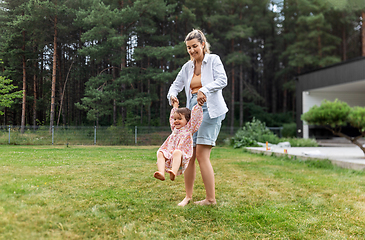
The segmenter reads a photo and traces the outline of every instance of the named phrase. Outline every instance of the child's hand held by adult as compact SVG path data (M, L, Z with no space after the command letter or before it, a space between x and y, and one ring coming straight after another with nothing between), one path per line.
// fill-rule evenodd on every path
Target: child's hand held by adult
M205 94L203 92L199 91L198 91L197 98L197 103L201 106L205 103L207 99L206 98Z
M174 108L178 108L179 107L179 103L176 101L174 101L172 105L173 105Z
M179 105L179 99L178 101L177 97L173 96L171 96L171 102L173 105L176 101Z

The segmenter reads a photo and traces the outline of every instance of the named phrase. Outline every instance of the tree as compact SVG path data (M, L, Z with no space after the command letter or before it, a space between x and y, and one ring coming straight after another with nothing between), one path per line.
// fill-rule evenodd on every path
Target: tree
M127 0L85 0L81 1L51 0L1 0L0 5L0 57L4 62L1 75L13 80L12 85L25 90L22 101L17 99L13 105L6 109L6 122L18 125L54 123L90 125L96 121L102 125L167 125L169 106L165 95L169 86L182 66L189 58L185 48L184 37L194 28L199 28L206 34L212 51L221 57L228 76L228 86L222 90L230 111L222 125L230 126L232 130L255 117L271 126L279 126L285 121L293 121L286 112L290 110L295 116L295 77L298 73L311 70L343 60L361 56L365 37L362 37L365 17L361 17L365 9L363 0L284 0L280 1L224 0ZM179 97L183 106L186 100L183 93ZM285 120L275 121L285 115Z
M301 119L311 125L315 125L322 126L329 130L335 135L346 138L354 144L358 146L365 153L365 148L358 140L365 136L365 107L355 107L351 108L347 103L340 101L336 99L333 103L324 99L320 106L314 106L307 112L302 115ZM342 127L349 124L360 132L359 136L352 137L347 135L342 132Z
M17 87L11 84L12 82L12 80L8 79L3 76L0 76L0 115L2 115L4 114L3 109L7 107L8 109L14 103L14 99L18 98L22 98L23 91L12 91L17 88Z
M297 15L295 32L296 40L288 46L284 54L289 56L289 64L298 69L298 73L312 69L323 67L339 62L340 58L336 54L336 47L341 41L341 39L331 32L332 27L330 22L326 19L331 10L330 6L324 0L299 0L296 6L297 9L295 15Z
M170 75L171 68L167 65L167 61L173 57L174 49L168 45L170 38L165 34L164 23L166 15L172 11L173 7L169 6L162 0L154 1L139 0L126 2L114 0L113 4L108 5L103 1L97 1L88 9L79 13L78 24L87 31L81 37L87 46L78 51L83 55L89 57L97 64L98 74L89 79L84 99L76 105L81 109L88 111L88 120L92 119L98 122L98 118L107 115L113 114L114 124L116 124L117 106L122 110L119 116L121 126L130 121L135 122L139 118L137 111L150 103L157 90L162 95ZM154 80L163 84L152 93L150 84L146 87L145 79L149 81ZM163 101L166 97L164 96L161 100L160 114L163 114L165 105ZM163 122L166 117L159 117ZM143 47L143 51L138 50ZM146 93L144 89L150 91Z

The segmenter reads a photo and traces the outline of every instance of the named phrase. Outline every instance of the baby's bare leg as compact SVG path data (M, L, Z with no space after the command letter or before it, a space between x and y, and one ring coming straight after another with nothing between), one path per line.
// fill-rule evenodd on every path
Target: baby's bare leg
M182 154L181 150L174 150L173 154L172 167L171 171L167 171L170 173L170 178L173 182L175 178L178 170L181 165L182 159Z
M158 171L154 173L154 177L160 180L164 181L165 179L164 175L165 171L165 162L166 160L162 152L159 151L157 154L157 163Z

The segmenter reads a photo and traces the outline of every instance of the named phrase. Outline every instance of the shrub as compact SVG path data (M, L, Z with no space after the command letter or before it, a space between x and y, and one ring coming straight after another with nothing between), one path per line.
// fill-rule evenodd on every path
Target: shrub
M251 122L247 122L243 128L237 132L233 138L233 147L236 148L254 146L258 146L257 142L265 142L267 141L271 143L275 144L279 142L279 138L266 127L266 124L254 118Z
M291 123L283 124L282 135L284 137L296 137L296 131L297 127L296 123L292 122L294 123Z
M283 138L282 137L281 142L290 142L291 147L318 147L318 145L315 139L311 139L295 138Z
M266 124L254 118L251 122L247 122L243 128L237 131L234 137L226 140L225 141L226 144L233 145L234 148L249 147L253 147L260 146L256 143L260 142L265 143L266 141L272 144L277 144L280 142L289 142L292 147L316 147L318 146L317 142L313 139L290 138L280 138L272 132L266 127ZM294 132L296 131L296 127L295 123L285 128L293 130L293 126L295 126Z

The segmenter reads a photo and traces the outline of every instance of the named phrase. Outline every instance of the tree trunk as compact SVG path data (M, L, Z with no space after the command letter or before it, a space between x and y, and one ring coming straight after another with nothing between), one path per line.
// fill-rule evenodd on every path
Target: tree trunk
M273 77L271 73L267 74L269 80L272 84L271 85L271 105L272 113L277 113L277 106L278 96L276 83L274 75ZM271 78L271 82L270 80Z
M244 91L243 84L244 86L243 80L244 82L243 73L243 66L241 63L240 68L240 74L239 91L239 103L240 115L239 126L242 127L243 125L244 112L243 101L243 89Z
M66 60L64 56L63 59L64 60L60 60L61 64L59 64L63 67L61 67L60 76L60 84L64 78L65 70ZM65 105L63 100L63 104L60 107L61 110L62 108L63 125L65 126L67 122L66 111L66 103ZM62 85L61 83L60 85L60 90L62 90L62 99L64 99L66 98L65 93L66 95L66 78L64 83L65 87L63 90ZM62 50L62 48L60 52L61 52L60 56L63 56Z
M7 108L5 106L4 111L4 115L3 113L4 117L4 124L3 124L5 127L7 120L6 122L7 116L7 110L6 112Z
M161 126L165 126L166 124L166 102L167 100L165 90L166 86L164 82L162 82L160 86L160 122ZM161 69L164 70L163 60L161 60L160 63Z
M33 105L33 123L34 129L37 124L36 119L37 121L37 75L38 74L34 73L33 78L33 98L34 96ZM37 69L37 62L35 62L34 65L34 69Z
M288 104L288 91L286 87L283 91L283 112L285 113L287 112ZM287 77L288 77L286 73L285 72L284 79L284 84L288 83L287 82Z
M23 65L23 91L22 108L21 125L21 133L23 134L25 130L26 106L26 67L25 50L25 46L24 44L22 48L23 52L23 58L22 56ZM25 31L22 32L23 36L23 40L25 43Z
M150 126L151 122L151 108L152 100L148 105L148 126ZM148 79L148 88L147 93L148 91L148 96L150 96L151 81L152 80ZM149 56L148 59L147 70L149 67L150 63Z
M365 155L365 147L357 139L364 138L365 134L365 132L362 132L361 135L360 135L356 137L351 137L341 132L336 131L329 127L326 127L326 129L327 129L333 133L333 134L338 136L341 137L345 138L351 142L353 144L354 144L360 148L364 153Z
M142 126L143 122L143 111L144 107L143 104L141 104L140 109L140 123ZM140 92L143 93L143 81L141 81L141 86L140 84L141 87Z
M239 109L239 127L242 127L243 125L244 112L243 99L243 89L244 91L243 85L244 85L243 81L245 80L243 76L243 63L240 64L239 73ZM240 54L244 53L243 52L243 47L241 44L240 50ZM242 21L243 16L241 12L240 15L240 21Z
M62 90L61 84L60 86L60 105L58 118L57 122L57 126L59 126L59 123L61 111L63 111L63 116L64 126L65 124L66 117L64 113L65 112L65 108L63 103L64 101L64 97L66 90L67 83L69 75L70 72L73 65L74 59L71 64L68 72L66 76L65 82Z
M235 111L234 112L235 105L234 107L235 102L235 98L234 100L235 94L235 76L234 67L234 63L232 63L231 76L231 110L230 108L231 114L230 132L230 134L233 134L234 132L234 117ZM231 46L232 54L234 51L234 39L232 39L231 42Z
M124 70L125 67L126 69L126 61L125 54L126 50L125 43L123 43L121 47L121 54L122 58L121 61L121 74ZM121 108L122 124L123 127L125 122L126 116L126 109L123 105ZM123 36L124 32L124 30L123 32L124 27L122 24L120 27L120 35ZM124 1L122 0L123 1L119 1L120 9L123 9L124 5ZM122 93L126 88L126 85L123 83L121 87L122 89L121 88ZM122 101L123 103L123 100Z
M58 49L59 51L57 60L58 64L58 76L59 76L58 80L59 94L58 94L60 99L58 105L59 103L59 115L57 121L57 128L59 125L60 114L62 113L63 118L64 116L64 112L62 107L61 104L62 99L64 98L62 88L63 84L62 80L63 81L62 73L63 69L62 67L63 61L61 61L63 57L63 55L61 51L62 47L60 46L58 46ZM63 120L64 122L64 117Z
M41 57L41 58L40 75L38 87L38 95L39 99L42 99L43 97L43 78L44 62L44 55L43 51L40 51ZM44 119L44 109L39 109L38 114L39 112L39 119L45 120Z
M50 133L52 130L52 128L54 124L55 112L55 102L56 84L56 79L57 61L57 16L56 14L54 21L54 44L53 61L52 78L51 97L51 102L50 121Z
M365 11L363 11L362 14L362 19L361 34L361 43L362 55L360 56L365 56Z
M116 126L117 124L117 107L116 100L114 97L113 102L113 126ZM113 67L112 69L113 81L112 79L113 83L113 85L116 78L115 67ZM115 88L114 91L116 91Z

